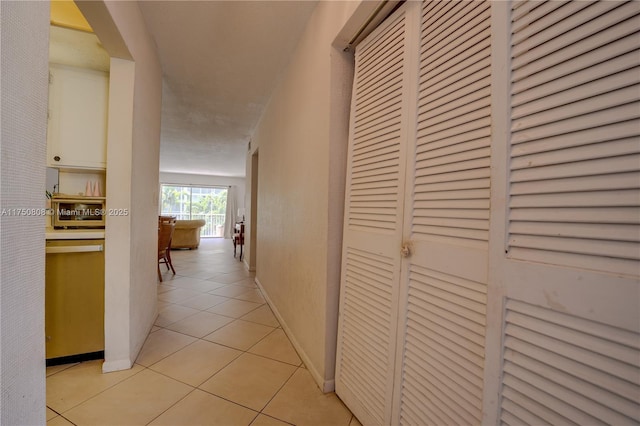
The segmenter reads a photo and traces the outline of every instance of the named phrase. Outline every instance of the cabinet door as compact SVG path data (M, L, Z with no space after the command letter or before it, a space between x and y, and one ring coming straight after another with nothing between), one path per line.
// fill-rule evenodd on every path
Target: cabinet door
M417 22L414 3L409 2L404 5L363 41L356 49L356 69L353 92L347 178L336 380L336 392L364 424L388 424L391 420L391 408L400 272L400 257L402 241L403 191L404 193L408 107L407 85L413 80L409 58L416 50L406 42L416 39L409 34L417 31Z
M106 150L108 99L109 81L107 73L99 71L52 64L50 68L49 113L48 140L47 150L48 154L47 164L52 167L82 168L89 169L104 169L106 165Z

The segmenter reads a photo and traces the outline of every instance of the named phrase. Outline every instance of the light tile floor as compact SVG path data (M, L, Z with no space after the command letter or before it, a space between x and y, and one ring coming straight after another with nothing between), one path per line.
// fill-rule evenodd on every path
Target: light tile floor
M162 271L164 282L158 285L158 317L132 369L108 374L101 374L101 360L47 368L47 425L254 425L297 425L360 426L357 420L334 393L323 394L312 379L254 282L253 274L248 272L243 263L233 258L232 242L222 239L203 239L198 250L171 252L177 275Z

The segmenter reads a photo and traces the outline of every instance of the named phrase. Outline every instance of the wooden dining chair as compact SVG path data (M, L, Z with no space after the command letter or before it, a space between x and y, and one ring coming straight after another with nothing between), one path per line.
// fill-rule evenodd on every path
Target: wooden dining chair
M176 219L175 217L159 216L158 223L158 273L159 281L162 282L162 277L160 269L160 264L163 263L167 266L167 269L172 271L175 276L176 272L172 264L170 251L171 241L175 227Z

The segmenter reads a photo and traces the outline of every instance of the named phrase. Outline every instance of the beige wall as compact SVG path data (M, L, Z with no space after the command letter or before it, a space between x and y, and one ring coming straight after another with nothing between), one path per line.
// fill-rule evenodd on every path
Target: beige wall
M79 2L79 6L111 56L109 127L107 158L107 199L109 208L128 209L129 216L108 216L105 246L105 361L102 371L111 371L131 367L157 315L157 229L158 179L162 74L154 43L148 32L136 2Z
M157 229L158 178L161 110L162 72L153 41L147 30L136 2L109 2L107 5L117 27L130 52L135 65L131 151L131 161L129 165L131 177L130 208L130 253L131 267L129 273L129 301L130 311L129 360L133 363L155 319L157 312ZM110 192L118 192L118 185L111 186ZM113 165L108 164L108 180ZM119 169L115 168L114 173L120 173ZM123 169L128 164L122 164Z
M276 314L320 387L327 391L333 389L340 270L345 168L348 128L348 115L353 67L351 54L342 52L344 45L332 46L341 33L355 31L360 22L352 22L354 14L362 15L361 2L319 2L279 85L274 92L252 139L252 148L247 157L247 183L252 179L252 154L259 151L257 229L256 251L248 247L248 264L256 263L256 276ZM246 199L247 211L252 210L249 190Z

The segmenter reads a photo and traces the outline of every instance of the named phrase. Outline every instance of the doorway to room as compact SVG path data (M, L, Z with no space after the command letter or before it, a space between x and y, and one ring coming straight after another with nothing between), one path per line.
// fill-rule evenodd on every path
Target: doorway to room
M257 223L258 211L258 178L259 158L258 149L251 155L251 190L249 224L249 245L251 253L248 259L249 261L249 271L255 271L257 262L257 237L258 227Z

